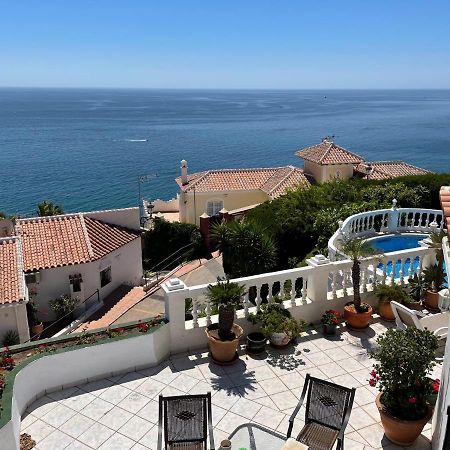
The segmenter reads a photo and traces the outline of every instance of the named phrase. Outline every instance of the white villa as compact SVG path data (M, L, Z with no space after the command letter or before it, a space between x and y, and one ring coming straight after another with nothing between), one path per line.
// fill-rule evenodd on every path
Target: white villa
M188 174L187 160L181 161L181 175L176 181L180 189L177 199L173 199L169 202L156 201L154 212L172 221L176 218L180 221L199 224L199 217L205 214L211 217L216 216L222 211L234 216L239 216L261 203L269 201L301 186L307 187L314 183L321 183L338 178L342 179L357 178L382 180L401 176L426 174L428 171L401 161L385 161L367 162L360 156L336 144L328 139L324 139L321 143L298 151L294 154L304 160L304 168L294 166L236 169L217 169Z
M98 291L98 298L103 299L122 284L136 286L140 284L142 277L141 245L138 208L120 209L45 217L18 219L14 227L9 226L9 232L12 236L0 238L0 339L7 330L16 330L22 342L29 339L26 309L26 303L30 296L38 307L40 320L48 321L54 318L49 305L50 301L64 294L69 294L79 299L81 312L86 306L82 303Z

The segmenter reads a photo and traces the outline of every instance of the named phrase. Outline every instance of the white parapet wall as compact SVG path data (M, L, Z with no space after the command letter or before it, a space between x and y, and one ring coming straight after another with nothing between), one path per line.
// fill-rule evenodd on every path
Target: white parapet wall
M351 276L352 260L331 261L320 255L308 260L308 266L304 267L241 278L232 280L245 287L246 294L243 300L242 309L237 311L236 322L243 327L245 332L253 331L254 327L247 319L250 312L258 311L263 301L273 302L273 292L280 291L284 307L289 310L294 318L317 324L325 310L332 308L342 310L346 302L352 301L353 288ZM165 306L166 316L169 321L171 338L171 352L173 353L205 347L206 343L205 330L208 325L218 321L217 316L212 314L211 306L206 296L207 285L187 286L179 279L171 279L162 285L165 295ZM416 248L386 254L381 256L363 259L360 264L361 272L360 292L364 301L374 306L376 301L373 291L375 284L394 284L407 285L409 277L415 274L421 274L425 261L435 252L431 248ZM187 298L192 302L192 320L185 321L185 304ZM250 301L249 292L252 292L255 298Z
M45 393L55 391L101 378L156 365L167 358L170 353L170 336L168 324L164 324L155 330L140 334L135 337L128 337L117 339L104 343L47 355L32 361L24 366L16 375L14 381L10 408L11 408L10 420L0 429L0 450L19 450L19 444L21 417L28 405Z

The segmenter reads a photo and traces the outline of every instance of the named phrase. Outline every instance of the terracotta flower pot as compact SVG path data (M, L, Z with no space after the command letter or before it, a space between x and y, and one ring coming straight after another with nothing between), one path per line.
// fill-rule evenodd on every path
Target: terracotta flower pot
M368 311L360 313L361 312L356 312L353 306L353 303L347 303L344 307L344 319L347 324L350 328L358 330L367 328L369 326L373 311L372 307L370 305Z
M381 401L381 392L376 398L375 402L380 415L381 421L387 438L392 442L398 445L405 446L412 445L421 433L425 425L431 418L433 410L429 407L428 412L424 418L416 420L404 420L398 419L387 412Z
M439 293L428 290L426 292L425 301L425 305L429 310L434 311L440 311L439 304Z
M378 311L381 318L387 321L395 321L395 318L390 302L380 302L379 305Z
M239 344L239 340L243 334L243 330L238 324L233 324L232 331L235 335L235 339L227 341L220 340L218 333L218 329L210 329L206 328L206 333L208 340L209 348L213 359L220 363L227 363L231 362L235 359L236 355L236 351Z
M39 338L42 333L44 329L43 323L42 322L38 324L32 326L30 332L31 330L31 338L35 337L36 335L36 339L40 339Z

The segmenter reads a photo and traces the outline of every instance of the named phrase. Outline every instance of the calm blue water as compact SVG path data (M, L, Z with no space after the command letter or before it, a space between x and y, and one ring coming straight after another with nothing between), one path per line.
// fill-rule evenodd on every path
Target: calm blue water
M370 244L377 249L382 251L384 253L415 248L420 247L419 242L427 237L424 235L389 235L369 240Z
M145 195L150 198L174 196L177 191L173 178L179 174L179 160L186 158L191 172L210 168L271 166L301 163L292 153L299 148L319 142L325 135L334 135L336 142L371 160L402 159L434 171L450 170L450 91L206 91L124 90L0 89L0 209L8 212L33 213L36 203L46 198L62 204L67 211L87 210L137 205L138 198L138 174L157 173L158 177L148 181L142 186Z

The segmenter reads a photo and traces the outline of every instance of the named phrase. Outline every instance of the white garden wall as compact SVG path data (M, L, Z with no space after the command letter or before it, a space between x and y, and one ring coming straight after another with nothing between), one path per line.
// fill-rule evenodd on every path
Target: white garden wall
M27 406L37 398L46 393L120 373L156 365L170 355L170 337L168 324L164 324L155 331L142 334L136 337L120 339L105 343L46 356L33 361L27 365L16 375L13 388L12 409L11 419L5 426L0 429L0 450L18 450L20 430L21 417Z

